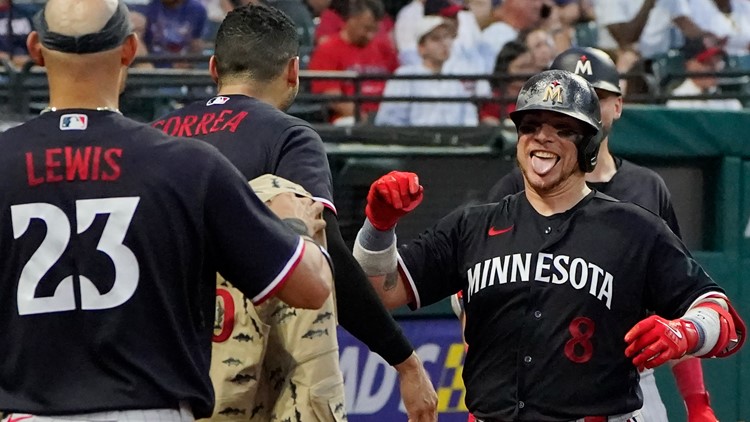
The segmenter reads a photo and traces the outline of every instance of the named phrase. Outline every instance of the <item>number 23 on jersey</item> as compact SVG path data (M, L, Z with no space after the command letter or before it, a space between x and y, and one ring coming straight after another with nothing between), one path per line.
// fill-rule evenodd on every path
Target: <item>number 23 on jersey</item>
M62 256L71 240L72 232L68 216L57 206L47 203L30 203L10 206L14 239L20 241L34 219L43 221L47 231L41 243L23 267L18 281L17 302L19 315L38 314L76 310L73 274L66 275L62 280L58 281L53 295L46 297L36 297L37 287L43 278ZM139 197L120 197L76 200L76 235L84 233L90 228L97 215L104 214L108 216L105 226L96 246L96 250L106 254L114 265L114 282L111 289L105 293L101 293L92 280L80 274L80 309L85 310L99 310L113 308L121 305L131 298L137 288L139 280L139 265L137 259L131 250L122 243L129 228L140 199ZM87 259L82 255L81 260Z

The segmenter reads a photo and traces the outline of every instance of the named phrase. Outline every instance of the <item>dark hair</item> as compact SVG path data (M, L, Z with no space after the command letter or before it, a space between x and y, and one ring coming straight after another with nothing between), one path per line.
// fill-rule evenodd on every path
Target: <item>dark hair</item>
M359 15L368 11L372 13L376 20L382 20L385 15L385 9L381 0L349 0L348 11L345 17L346 18Z
M299 54L299 39L295 24L286 14L275 8L265 5L246 5L229 12L219 28L215 41L215 49L218 77L222 78L240 75L262 82L271 81L282 73L289 60Z
M493 73L496 75L507 75L510 64L520 56L529 51L527 45L520 39L516 39L506 43L499 52L496 60ZM494 84L492 84L493 88L499 89L509 82L507 81L498 81L493 79Z

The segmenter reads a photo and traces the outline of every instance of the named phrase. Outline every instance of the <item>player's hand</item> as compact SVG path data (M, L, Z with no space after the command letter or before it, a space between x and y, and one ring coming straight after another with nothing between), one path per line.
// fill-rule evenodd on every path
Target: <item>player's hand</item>
M687 409L688 422L719 422L710 405L708 393L702 393L690 395L684 398Z
M272 211L281 219L289 218L298 219L304 222L307 228L307 234L314 238L320 232L325 229L326 223L322 216L324 206L320 203L316 202L309 198L298 196L291 192L282 192L274 197L266 203Z
M371 224L378 230L385 231L395 226L399 218L411 211L419 205L423 199L423 188L419 183L418 177L415 173L397 171L393 171L376 180L371 186L368 194L365 212Z
M654 368L670 360L680 358L695 348L698 340L698 334L692 323L683 319L667 320L656 315L652 315L636 324L625 336L625 340L628 345L625 351L625 355L632 360L633 364L641 370L645 368Z
M437 422L437 395L428 375L425 370L421 361L415 352L403 362L394 366L399 375L401 396L407 413L408 422Z

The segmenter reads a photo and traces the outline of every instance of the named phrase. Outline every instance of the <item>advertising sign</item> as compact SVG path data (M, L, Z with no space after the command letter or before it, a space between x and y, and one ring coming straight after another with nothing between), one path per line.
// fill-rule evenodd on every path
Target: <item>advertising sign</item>
M350 422L376 422L407 421L406 414L400 398L398 373L379 356L371 352L360 342L339 326L338 333L340 353L340 364L345 383L348 418ZM415 348L432 380L438 394L439 404L439 422L467 422L467 410L464 404L465 389L461 378L464 355L464 346L462 340L459 321L455 318L439 319L408 320L399 322L404 332Z

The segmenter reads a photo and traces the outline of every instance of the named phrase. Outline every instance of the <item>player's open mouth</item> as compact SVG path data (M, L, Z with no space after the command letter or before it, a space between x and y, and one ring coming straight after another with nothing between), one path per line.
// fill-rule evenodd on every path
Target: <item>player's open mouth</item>
M546 151L537 151L539 150L530 152L531 166L535 173L541 176L543 176L550 172L560 159L559 155Z

